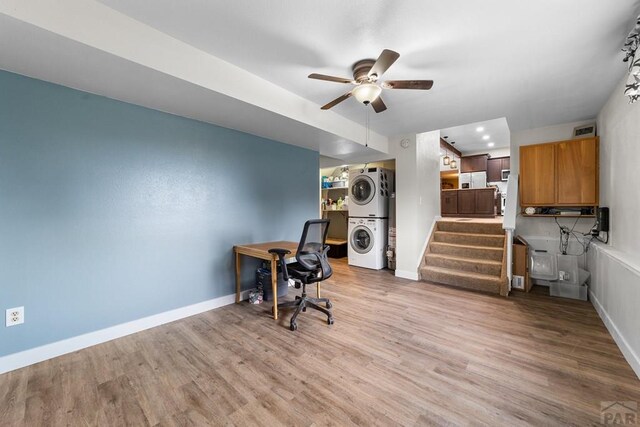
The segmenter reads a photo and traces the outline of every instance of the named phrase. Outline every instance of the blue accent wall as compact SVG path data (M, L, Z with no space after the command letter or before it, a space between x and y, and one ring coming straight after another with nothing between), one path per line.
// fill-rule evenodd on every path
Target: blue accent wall
M0 309L4 319L5 309L25 305L25 324L8 328L0 324L0 356L23 350L235 292L233 244L278 240L298 240L305 220L317 217L319 153L216 126L152 110L6 72L0 71ZM244 288L252 287L254 263L247 263L244 272Z

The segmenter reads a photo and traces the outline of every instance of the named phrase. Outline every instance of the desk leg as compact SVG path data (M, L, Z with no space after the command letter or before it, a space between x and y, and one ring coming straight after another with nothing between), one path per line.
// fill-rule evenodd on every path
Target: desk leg
M241 255L237 252L235 252L235 268L236 290L236 303L240 303L241 301L241 278L240 280L241 272Z
M271 261L271 272L272 284L273 306L273 316L276 321L278 318L278 312L277 289L277 282L278 278L277 267L277 262L275 256Z

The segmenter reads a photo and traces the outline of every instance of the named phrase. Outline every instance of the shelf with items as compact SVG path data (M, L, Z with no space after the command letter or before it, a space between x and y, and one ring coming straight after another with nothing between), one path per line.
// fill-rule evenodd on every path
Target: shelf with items
M330 178L326 179L328 180L322 182L321 185L321 190L345 189L348 189L348 180L346 179L338 179L330 180Z
M568 218L595 218L595 215L591 214L587 215L581 215L577 214L575 215L557 214L553 215L549 214L521 214L522 217L541 218L545 217Z
M597 206L529 206L521 208L521 217L554 217L559 218L563 217L568 218L594 218L596 212Z
M323 209L322 212L348 212L348 208L343 208L341 209Z

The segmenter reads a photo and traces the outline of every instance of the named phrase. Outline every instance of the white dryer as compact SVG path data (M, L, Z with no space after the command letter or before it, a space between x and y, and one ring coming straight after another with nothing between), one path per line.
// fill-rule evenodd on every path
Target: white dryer
M349 217L374 218L388 218L389 197L393 191L394 177L393 171L375 167L373 168L350 170L349 175Z
M355 266L378 270L386 267L387 226L387 219L375 218L353 218L349 218L348 233L348 264Z

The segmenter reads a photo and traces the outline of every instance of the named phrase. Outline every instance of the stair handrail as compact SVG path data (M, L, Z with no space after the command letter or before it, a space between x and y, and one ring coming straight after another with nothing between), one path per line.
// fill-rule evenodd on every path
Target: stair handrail
M518 206L518 174L510 174L507 181L507 195L505 203L505 210L503 220L503 229L508 230L515 231Z
M518 206L518 183L519 179L517 174L509 174L507 182L507 194L505 202L505 210L503 218L503 229L505 230L506 248L506 265L508 286L508 290L511 290L512 277L513 247L513 239L516 226L516 222Z

